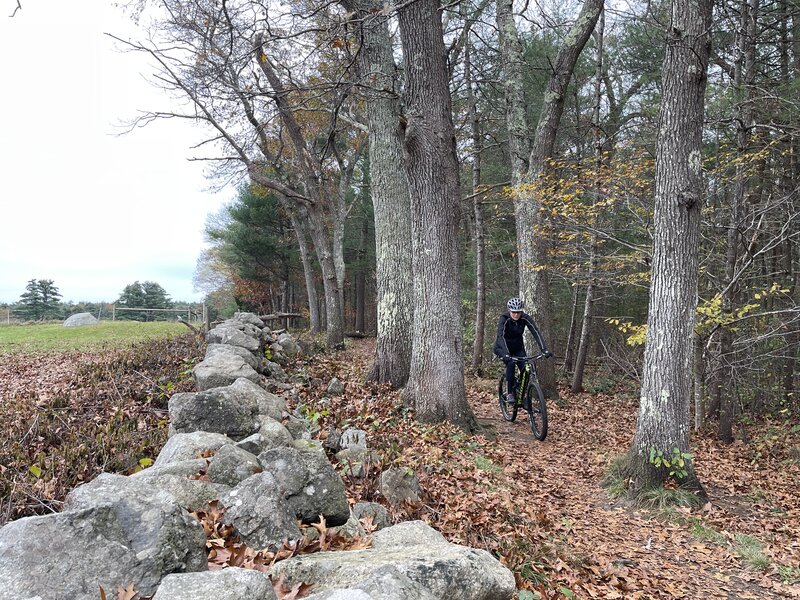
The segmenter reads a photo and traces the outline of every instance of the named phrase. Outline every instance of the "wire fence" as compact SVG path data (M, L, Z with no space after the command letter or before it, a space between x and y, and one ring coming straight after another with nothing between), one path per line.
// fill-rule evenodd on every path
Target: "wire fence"
M186 307L184 308L153 308L120 306L112 305L112 321L117 319L117 313L121 313L120 316L124 316L126 312L131 313L174 313L177 319L183 320L184 315L186 321L190 322L205 321L206 307L204 303L201 308Z
M115 321L119 319L140 320L148 320L147 315L152 313L155 317L158 313L175 314L175 320L184 320L190 322L206 322L208 318L207 306L204 304L198 307L158 308L134 307L111 305L110 320ZM26 311L12 308L0 308L0 325L7 325L24 323L32 320ZM109 319L108 311L106 307L105 314L102 308L95 316L98 320ZM60 321L60 318L55 318L51 321ZM142 315L144 315L145 319L139 319Z

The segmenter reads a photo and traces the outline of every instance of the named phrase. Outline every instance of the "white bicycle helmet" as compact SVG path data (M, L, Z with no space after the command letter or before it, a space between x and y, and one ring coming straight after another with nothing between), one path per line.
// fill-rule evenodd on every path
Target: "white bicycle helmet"
M508 300L507 305L508 310L516 312L522 311L524 307L524 303L519 297L513 297Z

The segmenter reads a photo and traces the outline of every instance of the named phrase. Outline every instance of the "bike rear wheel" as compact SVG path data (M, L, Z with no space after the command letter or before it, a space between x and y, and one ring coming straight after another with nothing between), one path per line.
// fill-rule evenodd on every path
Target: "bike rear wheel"
M518 404L515 402L510 404L505 401L507 387L505 374L501 374L498 383L498 399L500 407L504 420L511 422L515 421L518 413Z
M548 423L547 410L544 395L537 381L533 380L528 387L527 398L528 418L532 433L537 440L542 441L546 438L548 427Z

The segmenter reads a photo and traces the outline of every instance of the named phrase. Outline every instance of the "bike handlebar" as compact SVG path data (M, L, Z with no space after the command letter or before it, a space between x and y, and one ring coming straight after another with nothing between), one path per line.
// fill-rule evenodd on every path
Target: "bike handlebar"
M525 362L534 361L545 357L546 356L542 353L536 356L525 356L523 357L506 355L502 358L513 360L515 362Z

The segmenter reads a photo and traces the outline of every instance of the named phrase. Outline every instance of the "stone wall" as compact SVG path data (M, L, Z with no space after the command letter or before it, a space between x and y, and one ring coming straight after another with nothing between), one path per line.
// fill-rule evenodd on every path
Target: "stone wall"
M206 358L193 369L198 392L175 394L169 401L170 437L151 467L130 476L104 474L69 493L62 513L20 519L0 528L0 600L86 600L99 598L101 585L109 599L122 587L132 586L143 596L163 600L236 600L277 598L271 582L279 580L289 589L305 584L312 600L357 599L425 600L429 599L504 600L515 594L514 575L486 551L453 545L427 524L417 521L390 525L386 510L378 504L363 503L350 507L341 478L312 434L312 425L287 409L286 395L293 391L280 364L302 350L289 334L275 335L256 314L240 313L209 331ZM306 527L318 521L321 514L338 535L363 540L359 550L316 552L279 561L267 572L236 568L208 571L205 531L191 512L207 509L211 501L224 508L223 519L250 548L271 551L304 538ZM358 459L369 455L364 432L350 429L340 437L339 452L350 469L358 468ZM413 473L386 471L382 479L387 499L415 494ZM367 515L379 530L367 535L358 519Z

